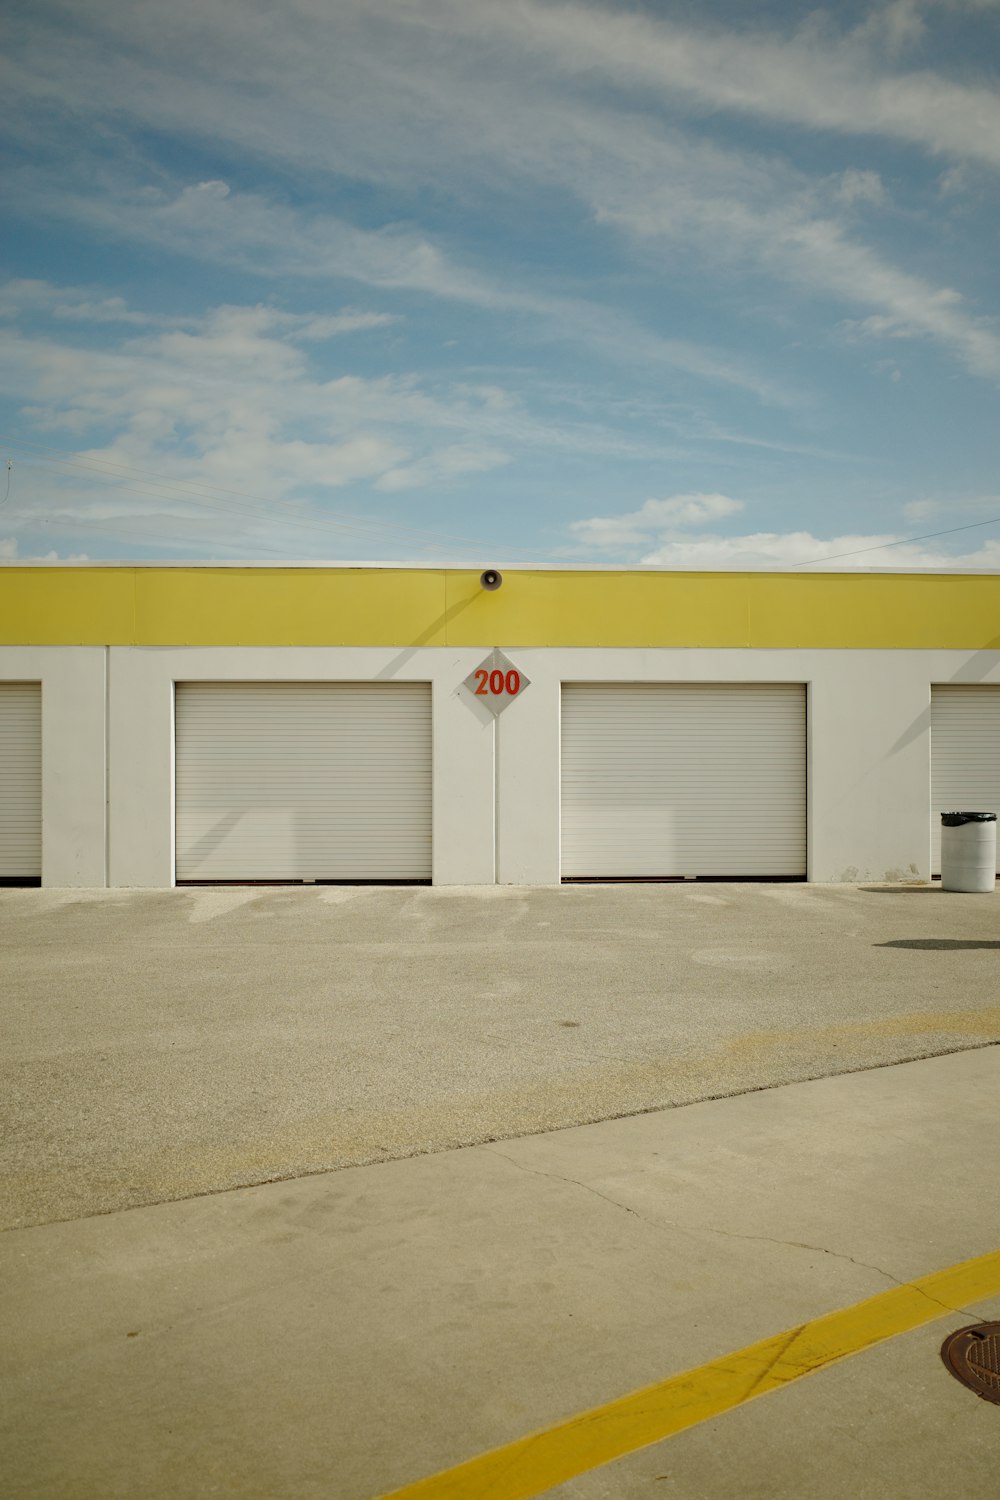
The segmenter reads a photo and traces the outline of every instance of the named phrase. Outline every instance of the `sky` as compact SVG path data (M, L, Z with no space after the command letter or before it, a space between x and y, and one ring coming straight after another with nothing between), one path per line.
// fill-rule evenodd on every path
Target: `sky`
M0 251L0 559L344 561L677 568L1000 568L1000 0L890 0L809 8L771 0L170 0L7 0L1 68L6 118Z

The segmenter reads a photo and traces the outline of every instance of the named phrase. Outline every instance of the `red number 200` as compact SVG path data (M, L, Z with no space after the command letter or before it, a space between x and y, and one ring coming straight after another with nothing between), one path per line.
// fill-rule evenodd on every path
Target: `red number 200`
M476 695L499 695L505 692L512 696L516 696L520 689L520 677L517 669L510 669L506 673L496 668L491 671L481 668L474 671L478 684L475 691Z

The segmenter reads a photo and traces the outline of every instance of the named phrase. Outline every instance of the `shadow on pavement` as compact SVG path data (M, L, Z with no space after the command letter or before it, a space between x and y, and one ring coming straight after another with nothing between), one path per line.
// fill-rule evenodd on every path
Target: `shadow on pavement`
M867 885L858 887L862 892L877 894L924 893L942 893L942 889L939 883L929 884L900 883L896 884Z
M1000 949L1000 940L973 940L925 938L923 939L893 940L872 945L876 947L917 950L944 950L948 951L986 949Z

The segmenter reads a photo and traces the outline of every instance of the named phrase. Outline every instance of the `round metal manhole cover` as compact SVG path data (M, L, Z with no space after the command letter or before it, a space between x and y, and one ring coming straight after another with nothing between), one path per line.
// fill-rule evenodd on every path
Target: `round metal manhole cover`
M946 1366L956 1378L985 1400L1000 1404L1000 1322L990 1322L970 1326L949 1335L942 1346L941 1355Z

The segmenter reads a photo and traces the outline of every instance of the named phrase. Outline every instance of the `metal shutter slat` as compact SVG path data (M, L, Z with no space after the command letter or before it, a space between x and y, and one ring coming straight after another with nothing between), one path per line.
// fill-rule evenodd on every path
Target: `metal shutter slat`
M806 739L805 690L802 684L565 684L562 696L562 873L566 876L621 877L700 875L800 877L806 873L805 743Z
M11 878L35 878L41 876L41 686L36 683L0 683L0 876Z
M931 688L931 872L940 874L941 812L957 810L992 811L1000 814L1000 688L986 685L964 686L942 685Z
M431 872L431 707L429 684L252 683L192 683L176 685L176 873L179 880L299 879L354 880L430 879Z

